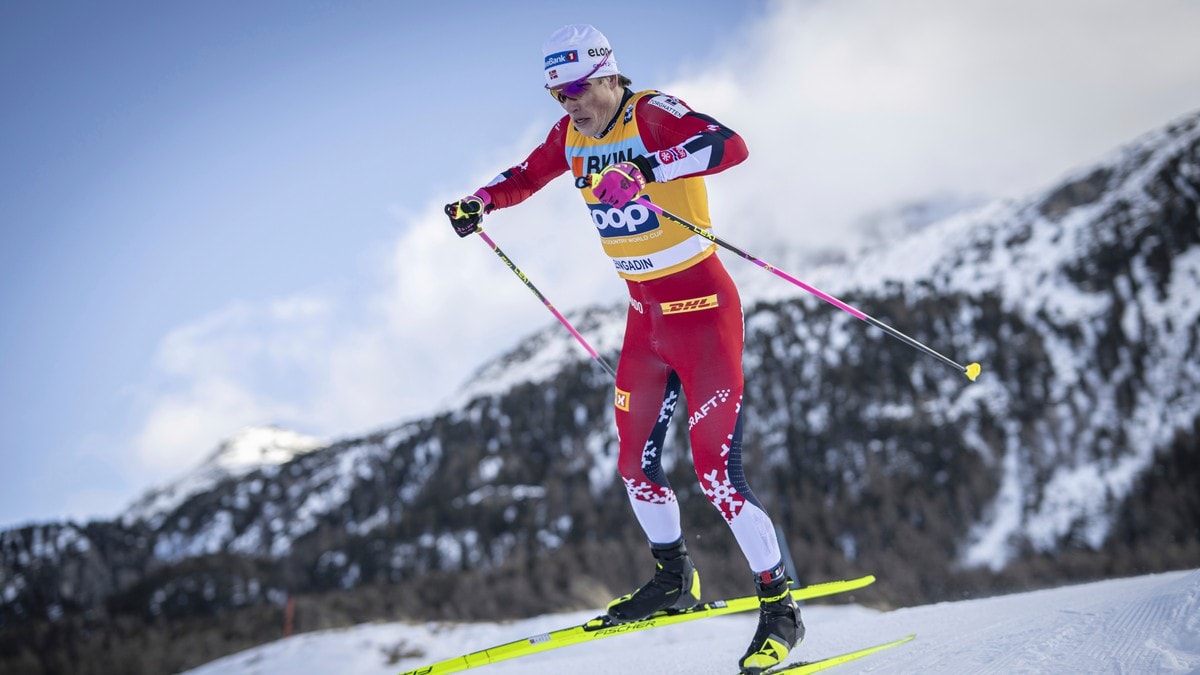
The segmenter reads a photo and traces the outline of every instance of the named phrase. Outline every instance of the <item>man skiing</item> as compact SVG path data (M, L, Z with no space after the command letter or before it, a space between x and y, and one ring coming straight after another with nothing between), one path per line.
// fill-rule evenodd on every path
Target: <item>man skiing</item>
M716 255L716 244L658 215L639 201L639 196L705 229L711 228L704 177L741 163L748 155L744 140L735 132L676 98L654 90L632 91L605 36L590 25L568 25L552 34L543 45L545 87L566 113L525 161L508 169L484 187L444 208L459 237L475 233L485 213L519 204L561 174L570 171L600 235L603 248L628 287L630 303L615 388L615 413L619 442L619 470L636 517L648 539L656 565L655 575L641 588L610 603L608 613L615 622L636 621L659 611L689 608L700 602L700 580L685 545L677 500L662 467L662 451L668 425L682 389L688 401L689 435L696 472L705 495L725 518L753 572L761 607L758 628L738 667L752 675L781 663L805 635L800 613L791 596L773 523L747 484L742 465L743 321L739 292Z

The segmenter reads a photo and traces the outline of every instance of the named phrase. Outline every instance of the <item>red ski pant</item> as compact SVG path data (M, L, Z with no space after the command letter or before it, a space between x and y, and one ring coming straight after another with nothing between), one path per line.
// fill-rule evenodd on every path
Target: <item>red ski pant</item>
M670 543L682 536L677 500L662 468L663 442L682 387L688 406L689 437L695 471L705 495L730 525L754 572L766 570L779 562L780 553L772 524L746 483L742 463L741 437L742 361L744 334L742 308L737 289L715 253L692 267L666 277L642 282L628 281L630 300L625 336L616 378L615 415L620 444L618 466L635 512L651 543Z

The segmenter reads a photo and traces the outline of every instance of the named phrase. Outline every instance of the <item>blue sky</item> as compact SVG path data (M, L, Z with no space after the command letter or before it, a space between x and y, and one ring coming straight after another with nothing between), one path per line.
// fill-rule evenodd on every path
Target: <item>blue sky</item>
M441 203L471 191L533 148L560 113L541 89L540 42L563 23L591 22L606 33L634 86L665 88L744 133L752 161L710 181L715 212L728 237L746 245L783 239L811 247L841 244L827 234L895 201L945 192L1006 196L1032 190L1151 128L1200 107L1200 11L1190 2L1000 2L845 0L837 2L615 2L594 5L551 3L256 2L252 3L16 2L0 4L0 308L0 420L6 433L0 448L0 527L29 521L113 515L146 488L185 471L243 425L272 423L330 439L380 428L432 410L483 361L552 319L481 243L453 236L440 213ZM520 207L489 218L488 230L561 310L620 298L622 287L602 258L569 186L556 184ZM794 218L766 217L782 193L794 207Z

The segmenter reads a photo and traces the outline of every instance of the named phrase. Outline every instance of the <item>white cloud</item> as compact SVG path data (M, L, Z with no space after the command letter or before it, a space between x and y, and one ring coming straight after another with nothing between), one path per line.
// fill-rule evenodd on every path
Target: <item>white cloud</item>
M1017 196L1038 188L1142 133L1200 107L1200 41L1194 38L1200 22L1200 4L1177 2L1038 2L1034 0L976 3L937 0L897 3L882 0L840 0L836 2L778 2L766 18L746 31L742 48L715 71L665 85L738 130L747 138L752 153L748 164L715 179L730 196L723 215L743 230L760 230L809 245L835 244L855 217L904 200L940 192Z

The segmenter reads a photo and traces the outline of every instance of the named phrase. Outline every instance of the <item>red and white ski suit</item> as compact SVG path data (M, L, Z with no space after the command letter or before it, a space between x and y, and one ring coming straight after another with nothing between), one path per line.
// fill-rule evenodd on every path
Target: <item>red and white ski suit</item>
M682 536L677 500L662 468L663 441L682 388L687 400L689 432L695 469L704 493L729 524L753 572L775 568L782 558L772 523L746 483L742 466L741 429L743 318L738 291L716 254L716 245L634 201L620 208L598 202L587 185L586 177L615 162L639 160L654 173L642 194L660 207L706 229L711 227L703 177L743 162L748 153L742 137L710 117L691 110L683 101L656 91L627 92L610 127L599 137L582 136L565 115L524 162L506 170L485 188L495 209L518 204L560 175L570 170L618 274L626 280L631 299L615 387L615 416L620 441L618 468L639 523L652 543L669 544Z

